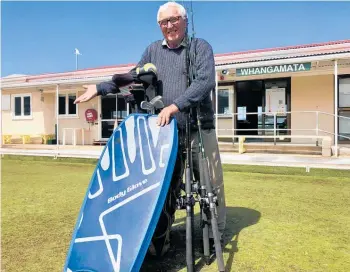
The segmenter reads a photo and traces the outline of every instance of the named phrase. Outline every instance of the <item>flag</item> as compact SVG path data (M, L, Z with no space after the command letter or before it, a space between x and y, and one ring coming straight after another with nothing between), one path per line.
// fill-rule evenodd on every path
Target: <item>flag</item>
M78 55L82 55L76 47L75 50L75 54Z

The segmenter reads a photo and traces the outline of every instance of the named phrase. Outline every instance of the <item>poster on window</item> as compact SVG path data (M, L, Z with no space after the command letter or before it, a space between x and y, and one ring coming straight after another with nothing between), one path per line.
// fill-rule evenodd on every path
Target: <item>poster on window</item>
M237 107L238 118L236 118L240 121L245 121L246 119L246 107Z
M266 105L265 112L266 110L267 115L273 115L274 111L278 114L285 114L286 110L285 88L273 88L269 89L266 89ZM272 113L270 114L267 113Z

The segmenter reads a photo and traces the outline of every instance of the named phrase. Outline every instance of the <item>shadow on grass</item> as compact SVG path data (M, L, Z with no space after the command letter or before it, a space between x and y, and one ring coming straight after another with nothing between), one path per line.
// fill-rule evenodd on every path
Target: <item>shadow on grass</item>
M176 219L173 226L171 236L171 247L168 253L161 259L156 259L146 255L145 259L140 271L145 272L149 271L156 272L163 272L178 271L186 268L186 228L185 217ZM226 228L224 236L224 246L223 251L225 255L225 271L231 271L234 260L234 256L239 249L239 233L245 228L255 224L259 221L261 216L260 212L252 209L241 207L227 207L227 219ZM206 265L202 255L202 231L199 225L199 215L198 212L195 216L194 243L195 264L195 271L201 271ZM217 267L215 255L214 254L211 258L210 266L213 267L213 271L217 271Z

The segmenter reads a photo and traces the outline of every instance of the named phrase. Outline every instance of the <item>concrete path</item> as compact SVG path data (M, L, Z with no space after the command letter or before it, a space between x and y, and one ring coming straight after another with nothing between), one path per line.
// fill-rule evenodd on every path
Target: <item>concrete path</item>
M265 154L249 153L242 154L221 152L222 163L227 164L250 165L282 166L296 167L315 168L350 169L350 156L341 156L337 158L328 158L315 155L301 155L279 154ZM0 154L2 154L36 156L66 157L81 158L91 158L98 159L104 147L99 148L89 149L70 149L66 148L57 150L55 149L26 149L0 148Z
M35 149L19 149L5 148L1 148L0 150L0 154L16 155L39 156L63 157L82 158L91 158L98 159L100 156L103 149L93 149L95 150L89 149Z
M248 154L226 153L221 153L222 163L227 164L252 165L280 166L298 167L313 168L323 168L346 169L350 169L350 156L341 156L337 158L333 157L329 158L315 155L300 155L278 154L258 154L252 153ZM350 180L350 174L349 177Z

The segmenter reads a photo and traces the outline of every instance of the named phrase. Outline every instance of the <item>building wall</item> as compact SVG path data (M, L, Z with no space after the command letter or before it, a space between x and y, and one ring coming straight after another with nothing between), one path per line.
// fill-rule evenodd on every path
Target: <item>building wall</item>
M32 143L41 143L41 138L43 134L55 134L56 114L56 93L52 92L40 93L42 92L32 89L27 89L25 90L21 90L3 91L3 95L11 95L11 110L2 110L2 133L5 135L12 135L12 143L21 143L21 135L29 135L32 139ZM94 140L98 140L98 125L89 125L85 120L85 110L92 107L98 111L98 98L95 98L88 102L78 105L78 113L77 117L59 117L59 142L61 145L63 138L63 134L64 128L84 128L85 134L85 144L92 144ZM17 120L12 118L13 104L14 95L21 94L28 94L31 93L31 98L32 118L28 119L19 119ZM72 144L72 130L66 130L66 144ZM81 132L77 132L77 144L82 144L82 139ZM63 89L60 93L65 91Z
M2 110L2 132L4 135L8 134L12 136L12 139L18 139L14 142L20 142L20 135L29 135L32 137L37 138L36 141L40 141L41 134L47 133L44 128L45 118L45 106L41 99L41 92L31 89L26 90L19 90L15 92L3 91L3 95L11 95L11 110ZM15 94L31 94L31 101L32 119L14 119L12 111L13 111L13 100Z
M317 117L316 113L300 113L297 111L318 111L325 112L318 115L318 129L334 133L334 117L330 114L334 114L334 77L331 73L327 75L291 76L291 109L292 113L291 120L292 135L316 135L316 123ZM219 135L230 135L232 134L231 130L233 126L232 122L232 118L219 118L218 121ZM290 140L293 143L315 143L316 139L299 138ZM331 134L319 131L319 135L333 137ZM234 101L231 102L235 105Z
M41 102L43 112L44 116L44 125L43 123L44 130L46 134L54 134L55 132L55 128L56 120L55 122L56 113L55 115L56 107L55 105L56 101L56 95L53 93L44 93L43 96L43 102Z
M82 129L84 129L84 144L93 144L93 140L98 140L98 126L96 120L96 124L88 124L85 119L85 111L92 108L98 111L98 103L99 101L97 97L96 97L88 102L78 104L78 113L76 117L65 117L59 116L59 124L58 128L59 134L59 143L62 144L63 142L63 134L65 129L65 144L73 144L73 140L72 138L73 134L73 130L67 128L75 128L81 130L76 130L76 140L78 145L82 144ZM82 92L78 92L78 96L82 94ZM56 115L53 116L56 118Z
M292 135L316 135L316 131L293 131L293 129L316 129L316 123L317 117L315 113L296 113L298 111L319 111L331 114L334 113L334 75L317 75L319 76L297 77L291 77L291 111L295 113L292 113L291 120ZM320 129L330 132L334 132L334 116L323 114L319 114L318 121L319 119L319 129ZM314 143L316 139L292 139L292 143ZM333 136L326 133L320 132L319 135L322 135Z
M315 135L315 131L308 130L300 131L294 129L316 129L316 122L317 118L315 113L298 113L295 111L321 111L329 114L320 114L318 118L319 120L319 129L331 132L334 132L334 99L334 77L331 73L327 75L293 75L291 78L291 109L293 113L291 117L291 121L292 135ZM32 103L32 118L24 120L14 120L12 117L12 111L2 111L2 130L3 134L9 134L18 139L23 134L30 135L33 137L41 138L41 134L54 134L56 121L56 94L54 91L42 93L35 89L27 89L23 90L2 91L3 95L10 94L16 94L31 93ZM78 105L78 115L75 117L59 117L59 142L63 143L63 132L64 128L83 128L85 132L85 144L92 144L94 140L99 140L100 127L97 123L94 125L89 125L85 120L84 114L86 109L91 108L98 110L100 101L98 97L88 102ZM219 135L232 135L232 129L233 127L232 118L218 118ZM292 139L292 143L314 143L316 139ZM66 144L72 144L72 130L66 130ZM339 68L339 74L350 74L350 68ZM81 133L77 131L77 144L82 144ZM324 135L333 136L320 131L319 135ZM63 93L66 91L62 88L59 93ZM231 104L235 105L234 97ZM81 90L78 95L82 94Z
M232 118L230 117L219 117L218 120L218 125L217 127L218 131L218 135L221 136L229 136L233 135L233 133L232 129L234 128L234 123L233 125Z

